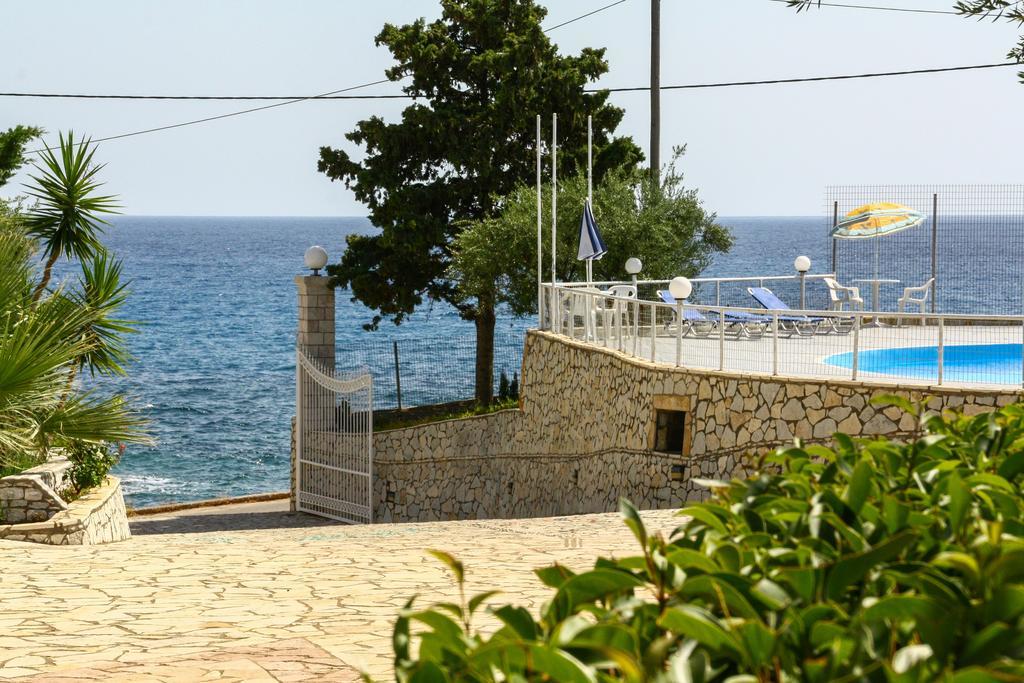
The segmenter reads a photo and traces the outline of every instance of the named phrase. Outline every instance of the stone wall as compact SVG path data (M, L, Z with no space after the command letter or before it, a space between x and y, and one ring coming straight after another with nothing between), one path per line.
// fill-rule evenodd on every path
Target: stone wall
M897 394L933 409L956 408L972 414L1021 400L1022 392L974 390L833 380L824 381L694 370L659 365L534 330L528 334L523 358L521 410L375 433L375 521L419 521L460 518L506 517L511 518L614 510L622 495L644 508L674 507L706 495L694 478L746 476L752 468L753 457L800 437L808 442L826 442L837 429L852 435L905 435L914 431L914 420L893 407L879 408L869 402L874 395ZM679 453L659 453L653 450L655 411L659 406L687 411L685 442Z
M19 474L0 478L0 524L13 524L27 522L41 522L68 508L58 493L66 487L64 478L71 464L67 459L61 456L52 458L45 463L23 471Z
M0 524L0 540L27 541L55 545L89 545L115 542L131 538L119 479L109 475L103 484L87 492L46 521L16 524Z

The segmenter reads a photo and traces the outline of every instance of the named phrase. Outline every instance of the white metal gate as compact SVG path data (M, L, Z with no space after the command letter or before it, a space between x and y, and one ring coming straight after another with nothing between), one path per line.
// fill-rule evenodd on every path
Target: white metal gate
M371 523L373 515L373 492L372 465L373 457L372 424L373 408L372 377L366 369L350 375L340 375L324 361L308 357L301 348L297 348L296 377L296 508L301 511L352 523Z

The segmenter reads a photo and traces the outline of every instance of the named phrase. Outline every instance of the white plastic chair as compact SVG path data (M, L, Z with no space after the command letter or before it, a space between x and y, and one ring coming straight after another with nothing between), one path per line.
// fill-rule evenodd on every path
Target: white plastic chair
M610 324L620 329L629 324L628 318L629 314L628 306L617 299L607 299L602 297L597 300L596 313L603 327ZM610 297L637 299L637 290L634 285L611 285L604 293Z
M898 300L898 311L902 313L909 306L917 306L921 314L926 313L926 303L935 278L930 278L927 282L920 286L916 287L905 287L903 294ZM899 322L902 323L902 317Z
M826 285L829 291L830 305L830 310L837 311L843 311L845 305L849 305L851 310L864 310L864 302L860 294L859 289L855 286L846 286L840 285L834 278L823 278L823 281Z
M563 303L563 309L566 313L569 336L574 337L575 319L581 318L584 329L584 340L592 340L596 334L597 310L601 305L602 300L599 295L604 293L600 290L592 287L580 287L573 289L565 295L566 299Z

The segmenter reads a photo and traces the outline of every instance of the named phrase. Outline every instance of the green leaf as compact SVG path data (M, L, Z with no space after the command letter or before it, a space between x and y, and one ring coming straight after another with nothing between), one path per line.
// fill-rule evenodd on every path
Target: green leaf
M784 609L791 601L790 597L783 587L772 581L766 578L761 578L751 589L751 593L763 603L771 609L776 610Z
M734 636L708 611L689 605L683 605L669 608L658 620L658 625L673 632L695 640L716 654L741 655L739 648Z
M727 530L722 521L712 512L702 505L694 505L682 509L679 513L682 516L688 516L710 528L722 534L726 534Z
M873 469L870 462L866 459L862 459L857 464L850 479L846 494L844 500L854 513L859 513L871 489L871 482L873 474Z
M958 534L971 503L971 494L970 490L963 481L957 472L953 471L950 475L947 482L947 491L950 498L949 506L950 522L949 520L950 527L954 534Z
M940 619L943 614L943 607L933 599L906 595L885 596L862 611L861 618L866 621L880 621L931 620Z
M630 529L641 546L646 549L647 543L647 533L644 523L635 507L625 498L621 498L619 504L619 510L626 524Z
M546 567L535 569L534 572L544 585L553 588L558 588L568 579L576 574L562 565L556 564Z
M482 603L491 598L502 593L502 591L496 590L490 590L476 595L471 598L468 603L468 609L470 614L473 614L479 607Z
M718 565L706 556L698 551L687 548L676 548L669 551L666 556L669 562L676 565L685 570L692 569L698 569L706 573L712 573L719 570Z
M916 416L918 412L914 405L906 399L900 396L893 394L884 394L873 397L870 402L874 405L882 407L889 406L895 406L905 412Z
M539 628L528 610L524 608L506 605L497 609L492 612L500 621L510 628L524 640L528 641L535 640L539 634Z
M916 542L917 536L914 532L905 531L890 538L867 551L846 556L840 559L831 569L828 576L826 587L826 594L830 600L838 600L848 586L863 579L874 567L897 556L906 548Z
M998 474L1005 479L1011 481L1018 475L1024 471L1024 449L1014 453L1007 457L998 467Z
M458 584L464 583L464 568L462 563L454 558L455 557L444 551L428 549L427 553L438 559L448 567L452 572Z

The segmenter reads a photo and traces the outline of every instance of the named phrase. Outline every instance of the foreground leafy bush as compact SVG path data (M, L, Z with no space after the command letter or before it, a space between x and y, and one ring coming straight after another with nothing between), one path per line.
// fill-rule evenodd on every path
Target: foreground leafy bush
M502 625L489 636L474 628L471 619L492 593L416 611L411 600L394 626L396 676L400 681L587 681L615 679L677 681L1010 681L1024 681L1024 521L1021 485L1024 474L1024 405L976 417L924 415L920 438L906 444L836 435L833 450L819 446L783 448L766 458L761 474L740 482L706 481L713 497L681 511L688 519L667 539L647 531L635 509L624 500L622 515L641 546L643 554L619 559L599 559L592 570L577 575L559 564L535 572L554 593L536 618L523 608L508 605L488 610ZM465 570L455 558L435 552L452 570L462 590ZM888 398L908 411L914 408L899 399Z

